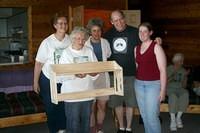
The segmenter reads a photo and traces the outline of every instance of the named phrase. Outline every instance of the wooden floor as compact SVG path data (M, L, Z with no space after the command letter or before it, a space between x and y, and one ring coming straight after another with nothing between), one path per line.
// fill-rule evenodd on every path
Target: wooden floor
M37 124L28 125L24 126L19 126L7 128L2 128L0 129L0 133L48 133L48 129L46 123L39 123ZM187 113L189 114L184 114L183 119L184 124L184 128L177 131L176 133L200 133L200 114L191 114ZM108 109L107 112L105 121L104 125L104 129L105 133L116 133L116 130L113 117L112 118L112 113L110 109ZM167 113L161 113L162 125L162 133L170 133L169 128L169 114ZM134 116L133 119L133 132L136 133L144 133L143 125L141 124L139 124L139 118L138 116Z

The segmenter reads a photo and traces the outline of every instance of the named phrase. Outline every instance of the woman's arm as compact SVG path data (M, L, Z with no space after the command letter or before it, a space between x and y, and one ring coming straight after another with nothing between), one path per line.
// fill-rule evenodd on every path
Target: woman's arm
M44 64L40 62L36 61L35 60L34 74L34 81L33 88L36 93L38 93L40 91L39 88L39 77L42 70L42 68Z
M160 45L155 45L154 52L155 53L158 66L160 73L161 88L160 97L160 102L163 101L164 101L166 92L167 77L166 68L166 57L164 51Z
M162 39L160 37L156 37L154 41L157 43L155 44L162 45Z
M136 68L137 70L138 63L137 65L136 58L136 46L134 49L134 55Z

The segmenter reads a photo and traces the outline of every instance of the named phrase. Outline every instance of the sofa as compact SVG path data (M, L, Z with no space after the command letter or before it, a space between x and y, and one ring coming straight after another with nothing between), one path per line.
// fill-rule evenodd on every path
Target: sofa
M33 69L27 69L25 70L17 70L7 71L9 70L4 71L0 71L0 128L8 127L12 126L23 125L41 122L45 122L46 120L46 115L44 112L44 106L41 99L39 95L32 90L33 74Z

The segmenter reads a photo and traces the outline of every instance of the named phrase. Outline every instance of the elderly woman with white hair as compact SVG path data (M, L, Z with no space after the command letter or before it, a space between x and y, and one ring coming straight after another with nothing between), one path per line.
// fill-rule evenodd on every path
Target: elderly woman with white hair
M83 99L65 100L65 105L66 125L66 129L67 133L89 133L90 131L90 119L91 109L94 98L85 98ZM63 64L79 63L88 62L93 62L97 61L96 57L91 49L85 46L85 42L88 38L88 35L86 30L82 27L75 27L73 31L71 32L70 37L72 43L69 47L64 50L60 59L60 63ZM65 93L76 92L84 91L89 89L93 89L93 80L95 80L98 76L94 73L86 74L81 74L71 75L61 78L60 80L62 84L61 89L61 93ZM85 69L83 68L79 68L83 70Z
M170 116L171 117L170 128L171 131L176 131L178 127L179 128L183 128L183 124L181 118L182 114L186 111L189 101L189 96L188 91L184 88L186 88L187 78L187 73L183 66L184 59L184 55L181 53L176 53L173 57L172 59L173 65L168 66L167 70L168 80L167 91L168 97L168 101Z

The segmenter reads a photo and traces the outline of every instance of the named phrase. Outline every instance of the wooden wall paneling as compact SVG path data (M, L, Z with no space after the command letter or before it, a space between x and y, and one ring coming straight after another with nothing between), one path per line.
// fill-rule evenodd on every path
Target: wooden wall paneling
M69 6L68 9L68 25L69 25L68 29L69 33L72 31L73 23L73 11L71 6Z
M49 35L53 33L53 30L52 29L49 29L49 27L48 26L45 26L44 28L41 28L41 30L33 30L33 40L38 38L43 38L43 39ZM33 28L35 28L33 27ZM46 27L46 28L45 27ZM43 30L43 31L42 30Z
M68 6L70 5L73 7L83 5L87 8L111 10L118 9L125 9L126 7L126 1L124 0L66 0L49 1L41 0L14 0L16 1L1 0L0 2L0 6L3 7L31 7L31 18L29 22L30 25L29 30L31 32L29 36L30 37L29 41L30 45L29 47L30 51L30 57L29 55L30 60L30 64L20 65L17 65L16 69L18 66L22 68L24 68L21 66L33 67L34 63L34 57L37 52L37 50L42 40L53 32L50 21L53 16L56 12L66 12L66 15L68 15ZM9 68L7 69L12 69L15 67L11 66L6 67L2 66L2 69Z
M170 36L172 37L167 37L166 40L164 40L165 43L169 43L180 44L184 44L182 45L187 44L188 44L188 48L189 47L199 48L200 41L197 37L196 39L194 38L185 38L187 37L183 38L185 37L180 38L179 36L179 38L176 36Z
M101 10L97 9L99 10L95 9L85 9L84 12L84 25L86 26L89 20L89 19L94 18L99 18L103 20L104 21L104 25L103 30L105 33L110 27L111 29L112 25L110 22L110 14L112 10Z
M126 9L126 0L73 0L65 2L69 5L73 6L73 7L77 6L84 5L85 8L88 9L90 8L95 9L104 9L108 10L108 9L112 10L119 9Z
M152 5L152 3L148 6L150 6L150 13L152 18L188 18L200 16L199 7L200 9L200 3L192 3L192 2L184 4L178 3L180 4L168 4L166 3L162 5L163 4L158 4L161 2L156 2L158 3L154 3L157 5ZM157 8L151 8L151 6L155 7Z
M33 15L32 13L33 19L33 23L39 23L50 22L52 16L50 16L54 14L34 14L34 6L33 8ZM55 13L56 13L56 12L55 11Z
M200 24L195 25L193 24L166 24L164 28L168 30L175 30L173 29L178 30L192 30L190 29L199 30L200 28Z
M45 29L49 31L53 31L53 27L51 23L46 21L47 22L35 22L31 25L33 25L33 28L38 29L39 29L44 32L46 32L42 30ZM37 36L37 35L38 34L34 35ZM36 33L37 33L37 32L36 31Z
M33 50L32 35L32 8L30 5L28 8L28 46L29 44L28 49L28 56L29 62L31 62L32 64L33 60L33 56L32 58L33 53L32 55Z
M155 29L159 31L160 34L163 39L163 46L165 46L165 50L168 56L172 57L174 53L178 52L182 52L185 56L186 60L185 61L186 65L200 65L199 56L198 58L198 53L200 53L200 33L200 11L199 13L200 5L200 1L198 0L171 0L163 1L159 0L155 0L148 3L148 9L146 13L154 24L156 28Z
M72 12L73 18L72 17L73 21L73 27L78 26L84 26L84 6L82 5L83 6L79 6L72 8Z
M124 13L126 17L126 21L128 25L130 25L134 27L138 27L141 22L141 11L139 10L123 10Z

